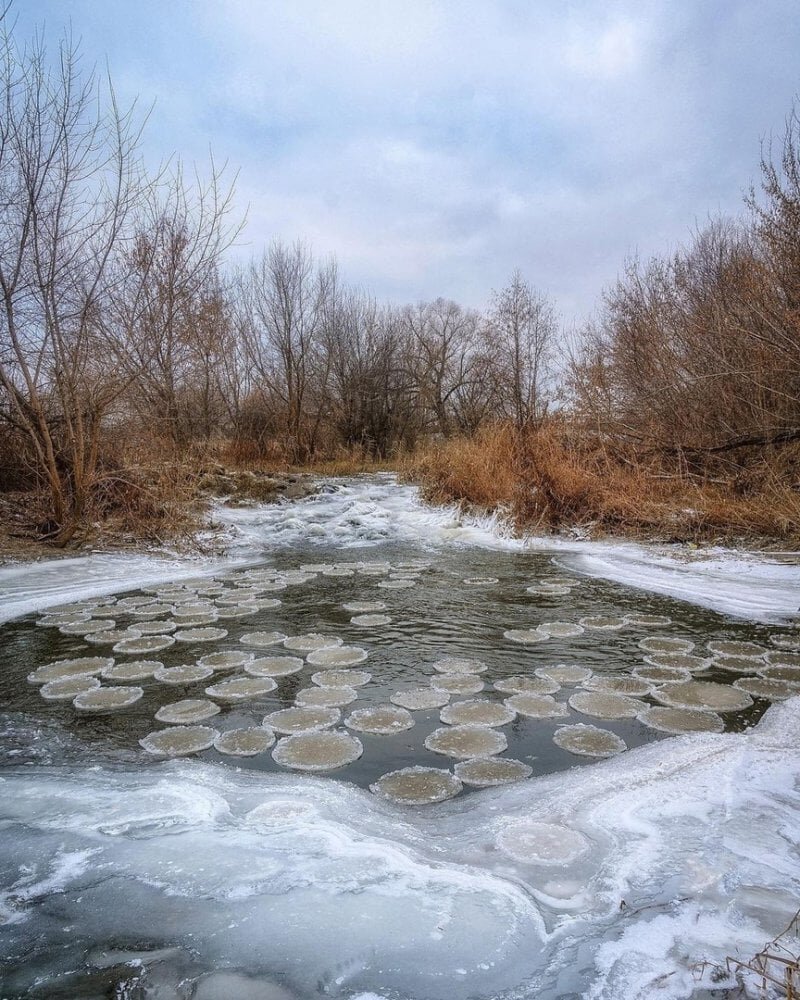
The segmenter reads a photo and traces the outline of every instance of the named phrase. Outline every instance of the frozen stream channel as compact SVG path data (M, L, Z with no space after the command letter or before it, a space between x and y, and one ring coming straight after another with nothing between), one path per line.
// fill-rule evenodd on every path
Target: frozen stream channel
M268 507L219 510L231 543L225 560L100 555L0 570L0 997L285 1000L326 996L396 1000L724 997L735 984L724 968L727 955L747 959L787 925L800 904L798 777L800 770L800 572L795 561L569 542L523 544L506 536L499 525L424 506L412 488L380 477L336 482L315 498ZM184 733L169 714L195 711L218 745L173 759L144 751L139 742L153 732ZM386 775L403 768L430 768L439 804L399 805ZM297 706L328 714L325 747L308 746L280 728ZM248 756L231 755L241 729L260 745ZM496 787L480 787L487 774L518 779ZM310 758L318 773L297 769Z

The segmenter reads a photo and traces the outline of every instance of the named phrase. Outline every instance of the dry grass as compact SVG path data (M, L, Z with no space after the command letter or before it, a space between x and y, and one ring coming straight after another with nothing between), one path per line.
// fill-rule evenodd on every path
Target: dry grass
M424 450L404 464L405 475L420 482L426 497L435 502L455 501L481 510L506 510L520 531L560 530L578 527L591 534L619 534L682 541L739 541L743 538L769 539L793 546L800 544L800 492L789 478L764 465L743 489L741 475L722 478L716 473L705 476L671 468L652 456L645 458L560 419L553 419L539 429L521 435L508 426L489 427L474 438L450 440Z

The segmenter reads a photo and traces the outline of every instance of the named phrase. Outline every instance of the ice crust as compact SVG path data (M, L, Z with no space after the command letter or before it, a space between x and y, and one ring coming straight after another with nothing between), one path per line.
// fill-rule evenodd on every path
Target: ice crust
M7 967L23 978L30 943L45 934L66 968L83 969L88 941L140 939L143 926L154 943L173 941L176 922L208 965L254 976L280 975L293 996L313 996L322 982L334 993L458 1000L503 994L523 998L581 995L596 1000L687 998L712 989L711 967L699 975L690 966L701 960L723 966L726 954L751 955L790 920L798 881L796 775L800 766L800 698L771 707L759 725L745 734L696 734L669 739L588 767L532 779L411 811L352 786L308 777L240 772L191 760L157 763L143 770L126 764L6 768L0 809L16 835L0 840L5 918L0 934ZM565 827L587 839L588 850L559 866L519 861L491 845L516 842L531 822Z

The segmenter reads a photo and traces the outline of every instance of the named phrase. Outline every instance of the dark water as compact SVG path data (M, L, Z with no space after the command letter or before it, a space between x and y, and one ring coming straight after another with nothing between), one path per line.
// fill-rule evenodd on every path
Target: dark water
M178 643L158 653L125 656L110 653L110 646L89 645L80 637L61 635L57 628L35 627L36 615L3 625L0 652L0 711L26 714L59 727L85 747L87 758L116 751L139 753L143 767L155 760L139 749L138 740L163 726L152 718L160 706L184 698L204 697L205 686L235 675L230 670L183 688L154 681L134 682L145 689L144 697L129 709L106 715L81 715L67 702L45 702L25 677L38 666L58 658L117 655L117 662L154 658L169 666L191 662L213 651L243 649L238 640L244 632L276 629L289 635L320 630L367 649L368 661L357 666L372 673L372 682L359 689L359 700L341 710L343 719L352 709L385 702L398 689L429 685L434 660L446 655L478 657L488 665L483 693L450 698L475 697L501 700L508 696L492 690L493 681L558 663L580 664L602 674L623 675L642 663L645 654L636 644L648 634L693 640L698 655L707 655L704 645L714 639L750 640L769 645L767 637L780 629L745 623L687 604L602 581L572 575L574 586L568 596L529 596L524 589L542 578L569 576L546 555L457 548L438 551L388 545L346 552L317 545L284 553L267 565L289 570L306 563L355 563L359 558L400 563L419 558L431 562L414 587L400 590L381 589L378 576L317 577L310 581L264 597L280 597L281 607L215 623L228 630L228 637L216 643ZM502 729L509 743L504 755L527 762L537 775L592 764L593 758L576 756L556 746L551 738L558 727L581 722L613 731L631 748L666 737L636 720L601 720L570 710L570 717L540 720L520 717ZM364 746L363 756L352 765L328 773L331 778L367 786L388 771L415 764L450 768L455 761L425 749L424 738L441 725L438 710L413 712L414 728L389 737L357 733ZM665 627L627 626L619 632L586 631L578 637L524 646L503 639L504 630L595 615L635 614L667 615L673 622ZM266 713L291 706L298 689L311 686L311 673L323 668L307 665L301 673L277 679L278 688L269 695L223 708L221 714L201 724L224 730L260 724ZM384 600L393 624L375 629L353 626L342 602ZM221 766L267 771L281 770L268 751L252 758L226 756L210 749L199 756ZM741 730L756 723L769 703L758 699L749 710L724 714L726 729ZM694 677L729 684L741 676L713 667ZM28 748L15 745L5 759L14 765L27 758ZM483 587L464 585L464 578L498 577L499 583ZM554 696L563 703L578 687L570 684ZM134 619L118 613L117 628L136 623ZM279 646L253 652L258 656L284 653ZM216 577L231 587L235 577ZM642 704L658 704L650 696Z

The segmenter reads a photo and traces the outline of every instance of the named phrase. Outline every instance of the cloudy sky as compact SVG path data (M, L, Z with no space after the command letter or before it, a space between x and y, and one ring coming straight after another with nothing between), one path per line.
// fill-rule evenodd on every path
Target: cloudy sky
M249 220L238 254L257 251L273 238L307 240L320 255L335 254L346 277L382 297L403 303L441 295L480 307L518 266L529 281L551 295L568 325L591 314L604 285L613 280L627 254L663 252L681 243L710 213L740 211L742 192L757 175L761 139L780 134L792 101L800 92L800 7L795 0L372 0L17 0L18 30L26 35L38 21L54 40L66 22L82 40L86 63L108 61L120 97L155 103L146 137L146 154L153 162L174 151L190 162L208 163L208 151L238 168L237 203Z

